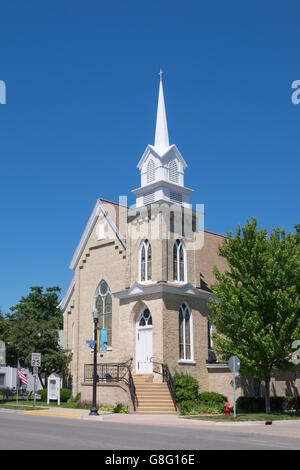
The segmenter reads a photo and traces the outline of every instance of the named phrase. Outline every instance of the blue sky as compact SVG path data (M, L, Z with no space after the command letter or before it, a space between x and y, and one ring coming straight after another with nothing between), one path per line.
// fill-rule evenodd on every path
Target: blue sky
M257 217L259 226L271 228L278 225L292 231L295 223L300 222L299 196L300 106L291 102L291 83L300 78L299 44L300 8L296 1L184 1L170 0L135 1L67 0L17 1L1 3L0 54L0 79L6 83L6 105L0 105L0 148L1 170L0 201L1 235L0 305L5 313L34 285L50 286L58 285L65 291L72 276L68 266L97 198L101 197L118 202L119 195L128 195L129 204L135 201L130 191L139 186L139 174L136 166L148 143L153 144L160 68L164 70L164 89L170 140L177 145L188 165L185 175L185 185L195 189L191 203L205 203L205 229L224 234L253 216Z

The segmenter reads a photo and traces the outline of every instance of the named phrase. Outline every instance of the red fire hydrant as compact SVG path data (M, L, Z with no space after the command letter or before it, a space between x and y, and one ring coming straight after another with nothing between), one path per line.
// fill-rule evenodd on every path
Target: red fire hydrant
M232 407L227 401L224 406L224 410L225 416L230 416L230 413L232 409Z

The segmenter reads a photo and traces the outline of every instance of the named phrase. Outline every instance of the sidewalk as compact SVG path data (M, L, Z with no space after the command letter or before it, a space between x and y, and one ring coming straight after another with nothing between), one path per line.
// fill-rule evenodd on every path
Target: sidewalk
M90 409L72 409L66 408L52 407L50 408L46 408L43 410L34 410L24 411L25 414L29 414L49 416L57 416L70 418L74 418L87 419L93 421L128 422L138 423L139 422L159 423L167 422L167 423L179 421L181 422L184 420L177 415L170 415L134 414L136 413L128 414L121 414L105 411L98 411L99 415L97 416L90 416Z

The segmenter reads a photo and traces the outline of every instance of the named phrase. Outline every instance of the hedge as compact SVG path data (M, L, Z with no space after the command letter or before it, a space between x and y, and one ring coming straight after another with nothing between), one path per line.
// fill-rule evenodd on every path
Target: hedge
M71 390L63 388L61 389L60 390L60 402L67 402L70 398L72 394ZM47 390L46 388L44 389L38 390L38 395L41 395L41 400L43 401L47 401Z
M300 410L300 396L270 396L270 403L271 411L277 412L298 411ZM260 412L265 412L265 398L263 397L258 398L242 396L237 399L236 406L237 404L237 410L243 412L251 412L255 413Z

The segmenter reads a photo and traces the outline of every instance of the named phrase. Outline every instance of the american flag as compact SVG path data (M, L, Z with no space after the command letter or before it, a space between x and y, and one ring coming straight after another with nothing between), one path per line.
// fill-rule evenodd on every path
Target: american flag
M28 381L26 377L23 372L23 369L21 367L19 361L18 364L18 369L17 374L19 379L21 380L22 384L24 384L26 386L28 385Z

